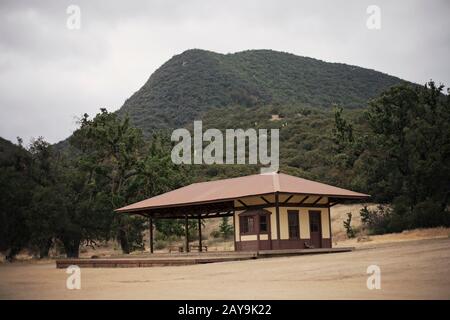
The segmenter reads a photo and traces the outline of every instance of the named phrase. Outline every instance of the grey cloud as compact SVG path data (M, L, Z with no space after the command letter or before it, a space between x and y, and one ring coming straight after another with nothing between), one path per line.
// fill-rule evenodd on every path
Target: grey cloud
M85 112L93 114L102 106L114 110L119 108L126 99L143 84L154 70L174 55L190 48L201 48L224 53L260 48L280 50L333 62L341 62L375 69L418 83L423 83L432 78L448 85L450 81L450 68L447 62L450 52L450 1L355 1L256 1L162 1L65 1L0 1L0 117L7 120L0 125L0 136L13 140L18 134L26 140L41 135L53 142L66 138L75 127L75 118ZM382 28L378 32L366 29L366 7L372 3L381 7ZM81 7L82 30L72 31L66 28L66 9L69 4L77 4Z

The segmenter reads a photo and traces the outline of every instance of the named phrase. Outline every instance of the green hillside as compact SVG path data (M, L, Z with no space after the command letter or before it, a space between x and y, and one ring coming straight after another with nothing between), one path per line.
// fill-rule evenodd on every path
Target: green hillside
M335 122L333 110L312 108L308 107L288 106L272 107L268 106L256 107L230 106L232 107L216 108L206 112L202 117L204 130L211 128L217 128L223 131L228 128L244 128L267 129L276 128L280 129L280 169L286 173L326 183L358 189L357 181L353 180L354 176L351 168L343 173L342 167L336 167L336 149L332 132ZM259 165L222 165L211 165L191 166L193 180L200 181L259 173ZM362 131L367 130L367 125L364 120L364 113L362 109L345 110L345 116L353 122L355 130ZM274 121L270 118L275 112L282 117ZM192 125L186 126L191 129Z
M154 128L167 128L183 126L195 119L201 118L205 111L218 107L237 105L247 107L276 106L331 107L334 103L349 108L365 107L368 100L378 95L384 90L403 81L398 78L372 70L344 64L323 62L319 60L271 50L252 50L229 54L220 54L208 51L193 49L173 57L154 72L144 86L131 96L118 111L120 115L129 114L133 124L142 129L146 135Z

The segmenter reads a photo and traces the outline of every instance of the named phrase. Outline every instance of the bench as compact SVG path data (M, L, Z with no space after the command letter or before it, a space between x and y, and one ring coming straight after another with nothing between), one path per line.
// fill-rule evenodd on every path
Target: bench
M173 251L180 252L184 252L184 248L183 246L171 245L173 246L169 246L169 253L171 253Z
M310 245L308 242L304 242L304 244L305 248L310 249L314 249L315 248L314 245Z
M200 245L191 245L190 247L192 252L193 249L199 251L200 253ZM202 246L202 250L203 248L206 253L208 250L208 246L206 245L202 245L201 248Z

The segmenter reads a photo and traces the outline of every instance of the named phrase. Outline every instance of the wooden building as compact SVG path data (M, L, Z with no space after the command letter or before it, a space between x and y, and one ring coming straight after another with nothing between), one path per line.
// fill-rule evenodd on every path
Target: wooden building
M332 248L332 242L330 208L343 200L354 200L367 199L369 195L364 194L280 173L272 173L246 176L242 177L192 184L115 210L120 213L139 214L150 218L150 249L153 253L153 223L155 219L184 219L186 224L185 247L187 251L190 249L187 225L188 219L197 219L199 228L199 250L202 250L201 235L201 219L229 216L233 218L235 247L235 251L250 251L287 249Z

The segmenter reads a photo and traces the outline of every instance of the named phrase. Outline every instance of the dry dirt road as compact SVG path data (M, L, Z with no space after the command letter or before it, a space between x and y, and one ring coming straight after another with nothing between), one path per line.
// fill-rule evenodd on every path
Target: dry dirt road
M204 265L122 269L82 269L81 278L82 288L78 290L66 290L66 280L68 276L63 269L56 269L54 263L37 264L32 263L5 264L0 266L0 299L7 299L450 299L450 238L382 244L373 247L367 246L353 252L303 256L273 258L236 262L217 263ZM366 284L367 279L366 268L374 263L381 268L381 290L368 290Z

